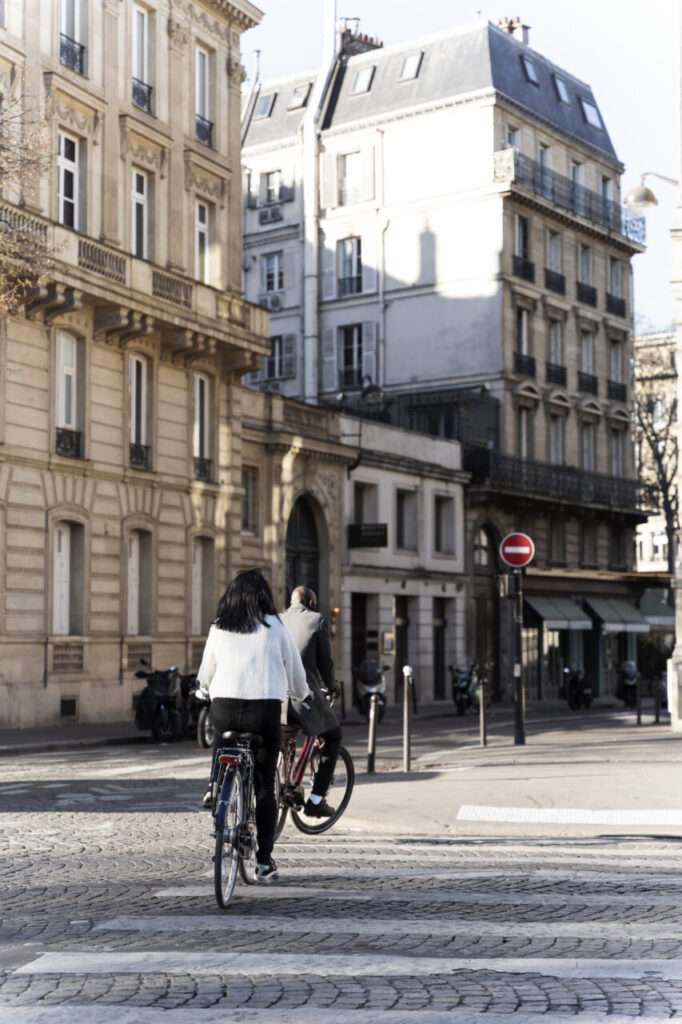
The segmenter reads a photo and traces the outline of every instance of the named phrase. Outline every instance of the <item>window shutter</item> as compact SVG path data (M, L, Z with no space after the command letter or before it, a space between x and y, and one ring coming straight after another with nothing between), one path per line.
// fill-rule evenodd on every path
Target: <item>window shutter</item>
M362 273L362 292L371 292L376 291L377 285L377 257L376 234L373 226L372 229L367 232L362 236L361 247Z
M296 348L297 336L293 334L288 334L283 336L282 341L282 377L291 379L297 377L296 352Z
M70 593L70 551L71 529L68 523L59 523L55 531L54 545L53 610L53 632L57 635L69 635L70 609L69 605Z
M335 391L338 387L338 366L337 343L337 332L336 328L325 328L322 337L322 391Z
M360 192L360 201L372 201L375 197L375 159L374 146L370 146L363 152L362 163L362 178Z
M323 238L322 245L323 245L321 258L322 262L322 299L333 299L337 297L337 258L336 247L331 247L331 242Z
M127 633L132 636L139 635L140 631L140 535L138 531L132 531L128 537L128 571L127 575L128 599L127 615L128 619Z
M192 583L192 622L191 629L194 636L202 635L203 572L203 553L204 541L200 538L195 538L193 546Z
M363 382L368 376L373 384L377 382L377 353L376 351L377 345L376 341L377 329L375 322L364 322L362 325L362 374Z
M287 304L292 304L293 298L293 294L296 288L297 278L298 255L296 250L287 251L283 254L284 268L284 290L288 293L287 300Z
M324 208L332 208L338 205L337 161L336 153L324 153L321 157L321 177L322 189L321 206Z
M260 205L265 205L267 197L267 173L261 173L259 180L259 186L258 197Z

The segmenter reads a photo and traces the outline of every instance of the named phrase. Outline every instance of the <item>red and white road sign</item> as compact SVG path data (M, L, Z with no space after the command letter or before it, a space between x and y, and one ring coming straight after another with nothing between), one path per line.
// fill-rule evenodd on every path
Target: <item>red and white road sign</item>
M526 567L533 560L535 553L535 546L533 540L526 534L519 532L512 532L503 539L500 545L500 557L508 566L517 569Z

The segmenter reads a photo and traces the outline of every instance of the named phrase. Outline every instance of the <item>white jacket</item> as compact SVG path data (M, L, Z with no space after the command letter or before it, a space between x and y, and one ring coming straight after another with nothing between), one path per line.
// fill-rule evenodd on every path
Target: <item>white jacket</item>
M255 632L243 634L223 630L211 625L198 674L199 685L209 691L211 699L228 698L251 700L274 699L284 701L289 697L297 701L303 700L310 694L301 658L288 630L276 616L266 616L267 626L260 624Z

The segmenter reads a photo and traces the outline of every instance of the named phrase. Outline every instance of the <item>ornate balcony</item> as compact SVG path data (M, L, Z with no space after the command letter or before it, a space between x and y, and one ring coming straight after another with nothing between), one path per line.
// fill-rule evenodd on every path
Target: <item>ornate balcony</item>
M64 66L82 75L85 69L85 54L86 50L85 46L68 36L62 33L60 36L60 63Z
M593 307L597 307L597 291L595 287L581 282L577 282L576 291L577 300L582 303Z
M606 308L607 312L613 315L624 318L626 317L626 303L624 299L607 292L606 297Z
M514 354L514 371L519 374L534 378L536 375L536 361L533 356L515 351Z
M213 122L205 118L199 114L195 114L195 132L197 140L208 147L213 147Z
M547 383L553 384L559 386L565 387L567 382L567 371L565 366L549 362L547 362L545 375Z
M134 77L132 79L132 101L135 106L151 114L152 106L152 93L153 89L151 85Z
M625 403L627 400L627 388L624 383L615 381L609 380L607 386L607 395L609 400L617 401Z
M494 179L499 185L505 183L542 199L570 215L581 218L612 236L616 236L636 251L642 250L646 243L646 223L644 217L633 215L628 209L596 192L576 184L569 178L541 166L539 162L531 159L511 147L495 152Z
M514 255L512 261L513 274L518 277L530 282L535 282L535 266L533 262L521 256Z
M56 432L56 440L55 449L58 455L77 459L82 457L82 435L80 431L70 429L61 427L57 427Z
M581 371L578 371L578 390L581 392L590 394L597 396L599 392L599 384L598 379L595 375Z
M129 462L131 468L144 471L150 471L151 467L151 447L135 443L130 443Z
M558 294L564 295L566 291L566 279L564 274L545 268L545 287L550 290Z
M202 457L198 457L194 456L194 478L199 481L206 482L210 482L212 474L211 472L212 464L212 460Z

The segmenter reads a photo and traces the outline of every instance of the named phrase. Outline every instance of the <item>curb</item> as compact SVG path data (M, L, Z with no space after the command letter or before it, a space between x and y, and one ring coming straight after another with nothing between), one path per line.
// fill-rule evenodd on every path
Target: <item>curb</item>
M149 737L143 735L139 736L126 736L117 737L77 738L59 740L50 740L21 743L0 746L0 758L18 754L41 753L124 745L139 745L149 742Z

